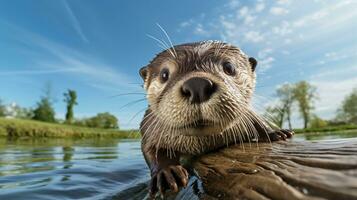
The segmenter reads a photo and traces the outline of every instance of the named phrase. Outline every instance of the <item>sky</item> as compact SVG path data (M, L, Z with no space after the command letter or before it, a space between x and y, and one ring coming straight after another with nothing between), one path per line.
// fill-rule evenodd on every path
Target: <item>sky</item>
M121 128L137 128L147 105L138 70L149 63L153 56L163 50L154 38L169 42L160 26L167 32L173 44L177 44L205 40L221 40L237 46L250 56L254 57L258 60L257 75L257 85L254 106L259 110L277 100L273 92L282 84L306 80L317 87L319 99L315 104L314 113L325 119L332 119L345 96L351 92L357 85L357 1L339 0L282 0L270 1L266 0L244 1L240 0L166 1L66 0L51 1L43 0L11 0L1 2L0 11L0 98L6 103L16 103L24 107L34 107L42 94L45 85L51 82L55 103L56 117L64 119L65 105L62 94L68 89L75 89L78 94L78 104L75 108L75 115L79 118L92 116L99 112L111 112L119 118ZM293 114L295 127L302 126L297 114ZM136 93L131 95L119 95L125 93Z

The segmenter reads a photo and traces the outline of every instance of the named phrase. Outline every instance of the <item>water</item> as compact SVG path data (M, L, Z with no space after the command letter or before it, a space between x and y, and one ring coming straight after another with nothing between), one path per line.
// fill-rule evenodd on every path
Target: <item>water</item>
M141 153L139 140L124 140L108 139L104 140L96 139L75 140L53 139L8 140L0 137L0 200L23 199L29 200L35 199L109 199L120 191L149 179L149 173Z
M149 176L149 171L141 153L140 144L140 140L96 139L84 139L80 140L62 139L23 139L11 140L4 138L0 138L0 200L24 199L28 200L55 199L127 199L135 196L142 199L146 194L144 193ZM337 134L335 133L313 134L301 134L294 136L294 140L322 140L329 139L338 140L338 138L357 137L357 132L346 132Z

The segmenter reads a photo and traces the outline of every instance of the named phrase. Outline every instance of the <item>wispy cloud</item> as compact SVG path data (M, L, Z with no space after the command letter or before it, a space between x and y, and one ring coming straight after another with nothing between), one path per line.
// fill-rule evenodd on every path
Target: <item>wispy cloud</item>
M87 43L89 42L82 29L78 19L77 17L71 8L67 1L68 0L62 0L64 8L65 8L66 12L67 12L73 27L82 40L83 41Z
M274 15L285 15L289 13L289 10L285 8L279 7L271 7L270 9L270 13Z
M256 31L248 31L244 36L245 40L249 42L253 42L255 43L263 41L264 37L260 32Z
M204 27L205 35L200 35L208 39L213 36L234 44L240 47L244 50L248 49L249 54L258 58L258 72L264 72L264 76L257 76L261 85L271 85L270 90L274 85L268 82L273 78L275 86L287 81L293 82L305 79L316 85L321 98L316 111L323 117L330 118L335 114L338 104L353 87L357 87L357 79L350 74L356 74L357 59L356 48L357 42L352 30L357 29L357 2L349 0L313 1L304 0L300 1L282 0L270 2L262 0L257 0L248 4L237 0L231 0L211 16L206 17L212 20L205 22L201 19L198 26L194 17L184 28L192 30L196 27ZM264 88L260 90L266 94L273 93Z
M0 71L0 75L31 75L54 74L68 74L76 76L90 85L93 84L105 84L108 88L112 86L113 90L128 88L133 88L134 86L130 84L134 78L117 70L117 68L107 64L99 58L94 56L77 50L70 47L59 44L44 37L24 29L8 23L2 23L2 25L7 26L8 29L12 29L16 34L13 35L14 39L18 40L20 44L23 44L22 48L30 48L31 52L38 52L38 55L32 59L32 65L23 66L21 70Z
M39 70L41 69L37 69L35 70L20 70L4 71L0 71L0 76L4 76L19 75L35 75L52 74L67 72L70 72L74 70L68 69L47 69Z

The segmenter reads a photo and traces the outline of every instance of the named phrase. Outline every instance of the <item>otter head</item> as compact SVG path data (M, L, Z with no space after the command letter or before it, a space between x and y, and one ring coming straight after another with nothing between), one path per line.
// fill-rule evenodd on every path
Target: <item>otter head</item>
M250 58L243 53L239 48L226 43L214 41L205 41L196 43L184 44L175 46L160 53L146 66L140 70L140 74L144 80L144 87L147 92L147 97L150 110L159 124L162 124L157 126L165 126L167 132L171 134L199 136L218 134L235 125L242 122L249 114L248 110L255 84L255 69L257 62L254 58Z

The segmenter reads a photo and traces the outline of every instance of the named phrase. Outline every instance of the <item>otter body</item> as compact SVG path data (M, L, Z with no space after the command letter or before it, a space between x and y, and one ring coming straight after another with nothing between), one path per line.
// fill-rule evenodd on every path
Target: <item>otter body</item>
M150 195L155 195L158 191L163 195L168 188L177 193L179 186L186 186L188 179L188 173L180 164L180 158L183 154L196 155L211 151L226 145L247 141L271 141L285 139L292 136L293 132L286 130L274 130L268 126L266 121L258 115L251 108L250 103L254 91L256 78L255 69L258 63L255 59L246 55L238 48L232 45L217 41L205 41L201 42L178 45L159 53L147 66L141 68L140 73L144 81L149 106L142 121L140 129L142 134L142 150L147 163L150 168L152 178L150 186Z

